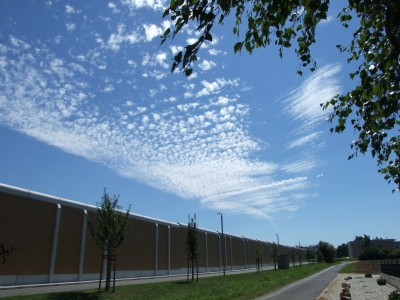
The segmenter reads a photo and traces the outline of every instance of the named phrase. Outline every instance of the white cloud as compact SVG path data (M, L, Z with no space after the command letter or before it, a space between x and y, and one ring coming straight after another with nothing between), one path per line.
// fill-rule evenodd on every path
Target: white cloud
M167 53L163 52L159 52L155 54L154 53L151 57L148 53L145 53L143 56L142 65L147 66L154 66L159 65L164 68L168 68L170 66L164 61L168 58Z
M120 50L120 44L125 43L133 44L138 42L140 41L139 34L134 31L128 34L125 33L126 26L125 25L120 23L117 28L117 32L111 33L108 40L105 45L102 46L110 49L116 52Z
M304 130L308 132L313 129L316 124L325 118L327 112L321 109L320 104L328 101L342 91L338 81L334 76L340 71L341 67L340 65L327 65L320 68L303 83L300 87L293 90L286 97L288 98L283 102L286 106L284 111L294 120L300 121L303 125L299 127L298 131Z
M68 5L66 5L66 11L68 14L73 13L77 12L75 10L72 6Z
M109 85L105 86L105 87L102 91L107 93L108 92L112 92L114 89L113 85Z
M209 49L208 52L210 55L214 55L214 56L219 54L220 53L222 52L219 50L213 49Z
M212 62L214 61L203 60L198 66L204 71L206 71L216 66L216 63Z
M146 25L148 24L143 24L144 30L145 28L146 41L149 42L154 38L157 37L161 36L163 33L163 29L159 27L154 24Z
M109 8L111 8L113 13L119 13L120 11L113 2L110 2L108 5Z
M74 23L66 23L66 27L69 32L71 32L75 30L76 28L76 24Z
M306 145L310 145L315 140L322 134L321 130L320 132L314 132L312 133L295 140L296 141L293 141L288 144L287 149L292 149L290 148L298 147Z
M165 2L164 0L121 0L121 2L123 5L127 5L133 12L135 9L147 7L152 9L155 10L160 10L164 8L166 3Z
M133 66L131 67L136 68L137 66L137 64L132 60L128 60L128 65Z
M60 44L62 40L62 36L60 35L58 35L54 40L56 44Z
M188 80L191 80L197 78L197 72L193 72L190 76L187 77Z
M301 207L304 198L295 195L307 195L306 190L310 184L306 176L291 176L306 170L300 159L282 165L254 158L264 146L263 142L251 136L246 128L250 117L250 106L244 103L238 103L239 96L233 95L230 90L239 88L239 79L226 79L204 80L198 85L184 80L176 81L176 86L185 91L184 97L196 100L184 100L170 94L176 92L174 86L144 79L137 75L129 79L130 84L138 87L131 95L126 84L128 78L122 78L121 65L124 72L127 68L127 63L140 69L137 73L152 77L163 76L170 54L163 52L152 54L144 53L141 67L129 59L129 53L109 53L105 48L113 43L101 41L96 47L103 48L75 56L58 57L48 49L37 52L32 46L14 38L0 56L0 83L0 124L73 154L103 164L121 175L187 199L195 199L209 209L222 209L234 213L245 214L270 219L280 212L290 213ZM113 48L130 41L125 39L125 26L118 27ZM120 67L111 58L121 56ZM213 95L211 99L198 99L202 95ZM158 66L162 71L145 69ZM23 55L13 55L17 48ZM97 69L109 66L107 72ZM281 173L285 173L285 178L281 179ZM142 86L143 81L150 85ZM299 144L307 143L295 140ZM15 62L9 63L12 58Z
M176 55L178 52L183 50L183 47L182 46L178 46L172 45L174 46L170 46L170 48L172 52L173 55Z

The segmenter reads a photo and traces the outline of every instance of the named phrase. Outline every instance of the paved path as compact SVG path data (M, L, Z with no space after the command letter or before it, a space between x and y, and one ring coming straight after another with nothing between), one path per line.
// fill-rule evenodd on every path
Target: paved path
M290 299L297 300L313 300L317 299L320 294L327 288L332 281L337 277L338 273L348 262L342 262L342 263L329 268L299 281L295 282L276 291L268 294L255 300L267 300L265 299L284 300Z

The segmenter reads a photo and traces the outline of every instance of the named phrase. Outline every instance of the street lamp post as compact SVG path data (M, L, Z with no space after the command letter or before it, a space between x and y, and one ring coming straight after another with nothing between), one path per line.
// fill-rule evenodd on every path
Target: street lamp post
M300 241L298 241L299 243L299 264L300 266L301 258L301 252L300 245Z
M279 259L278 261L279 257L279 251L280 253L279 244L279 236L280 235L276 234L278 242L278 249L277 258L276 258L278 265L278 269L279 267Z
M276 234L278 243L278 256L279 254L279 238L278 234Z
M222 239L222 244L223 260L223 273L225 276L225 267L226 263L225 250L225 241L223 227L223 217L222 213L216 213L221 215L221 223Z

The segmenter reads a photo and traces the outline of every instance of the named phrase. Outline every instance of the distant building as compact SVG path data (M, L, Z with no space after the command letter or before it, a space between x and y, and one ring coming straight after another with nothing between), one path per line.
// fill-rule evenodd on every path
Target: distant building
M388 249L390 252L397 248L400 248L400 243L399 241L395 242L395 239L384 239L380 238L382 239L371 239L371 245L379 245L384 248ZM359 241L354 241L348 242L349 256L351 258L357 258L358 253L362 250L362 247L364 243L364 240L357 240Z
M396 241L394 242L395 246L395 249L400 249L400 241Z

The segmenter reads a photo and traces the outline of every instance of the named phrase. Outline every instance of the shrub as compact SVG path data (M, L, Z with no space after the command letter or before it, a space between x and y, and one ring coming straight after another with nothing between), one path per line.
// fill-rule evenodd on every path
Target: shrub
M388 249L384 248L374 245L375 246L370 246L365 248L360 252L358 254L358 259L361 260L373 260L386 259L390 253Z
M396 249L394 250L389 254L387 258L392 259L400 259L400 249Z
M388 299L391 300L400 300L400 290L396 290L394 291L390 294Z
M387 282L386 279L385 279L381 277L376 280L379 286L380 285L386 285Z

